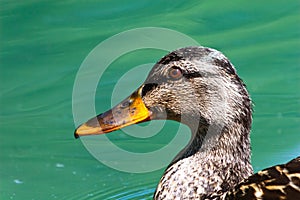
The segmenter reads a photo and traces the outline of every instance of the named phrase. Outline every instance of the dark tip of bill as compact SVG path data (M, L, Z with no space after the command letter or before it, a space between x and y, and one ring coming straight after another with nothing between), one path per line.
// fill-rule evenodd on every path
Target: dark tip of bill
M77 132L77 128L74 132L74 136L76 140L77 138L78 140L79 136Z

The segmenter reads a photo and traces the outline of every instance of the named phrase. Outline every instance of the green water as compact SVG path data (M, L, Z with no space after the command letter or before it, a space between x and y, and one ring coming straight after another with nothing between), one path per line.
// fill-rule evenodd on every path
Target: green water
M251 138L253 152L252 161L255 171L274 164L285 162L299 154L300 112L300 2L296 0L264 2L260 1L233 1L225 3L217 0L203 1L107 1L81 3L74 1L4 1L0 1L0 129L0 199L150 199L163 170L140 174L121 172L106 166L93 157L79 140L73 138L74 125L72 111L72 93L74 81L81 64L92 49L107 38L126 30L144 27L164 27L184 33L203 45L219 49L231 59L247 86L255 104L254 120ZM138 64L154 62L164 55L164 51L140 50L116 61L100 80L95 101L97 113L110 108L112 90L123 74ZM119 131L108 137L118 146L134 152L146 152L160 148L174 137L160 133L157 137L143 139L131 137ZM123 89L131 92L140 85L139 79ZM174 123L168 123L165 132L175 127L179 126ZM140 164L128 162L134 166ZM97 142L102 142L96 137Z

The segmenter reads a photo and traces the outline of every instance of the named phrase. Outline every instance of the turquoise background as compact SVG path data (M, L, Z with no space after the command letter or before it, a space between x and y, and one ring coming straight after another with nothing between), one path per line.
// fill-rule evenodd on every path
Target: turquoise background
M73 137L74 125L72 113L72 90L77 71L85 58L94 47L111 36L130 29L145 27L164 27L184 33L203 45L215 48L227 55L236 67L239 74L247 85L254 103L254 119L251 137L253 154L252 161L255 171L279 163L285 162L300 154L300 124L300 13L300 2L296 0L290 1L234 1L226 2L217 0L195 1L89 1L83 4L76 1L0 1L0 160L0 199L150 199L164 169L140 174L121 172L107 167L90 155L81 142ZM97 112L102 112L110 108L112 92L118 80L129 70L138 64L155 62L167 52L152 50L140 50L124 56L112 64L100 81L95 99ZM110 134L109 138L118 146L134 152L147 152L162 147L175 135L163 134L177 130L178 124L167 122L166 127L157 137L142 139L129 136L120 131ZM125 89L132 91L140 85L140 79L133 77L132 84ZM101 142L100 137L95 139Z

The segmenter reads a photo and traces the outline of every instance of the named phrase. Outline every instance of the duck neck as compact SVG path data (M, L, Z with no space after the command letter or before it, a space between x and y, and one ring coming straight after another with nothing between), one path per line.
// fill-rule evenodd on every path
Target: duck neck
M192 137L189 143L175 158L172 162L171 165L175 163L180 160L190 157L196 154L201 154L210 155L212 163L216 159L225 158L229 159L230 157L238 159L242 162L250 164L251 155L250 142L250 127L242 123L232 123L226 126L218 124L207 126L200 126L196 128L191 127Z
M247 128L242 124L234 123L224 127L216 126L209 128L199 128L193 132L193 136L189 144L185 149L180 152L166 170L158 186L156 194L157 199L161 199L157 197L177 197L173 191L186 190L186 192L181 193L179 197L197 198L222 196L227 191L232 188L238 183L249 176L253 173L252 167L250 163L250 156L251 154L249 132L251 127ZM190 187L185 187L187 183Z

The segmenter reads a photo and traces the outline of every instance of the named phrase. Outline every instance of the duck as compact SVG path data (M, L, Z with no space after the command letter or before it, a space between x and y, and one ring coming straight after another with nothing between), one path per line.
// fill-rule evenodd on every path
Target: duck
M91 135L108 133L130 125L152 120L174 120L189 126L191 133L191 138L187 145L179 152L165 170L157 186L153 199L157 200L168 199L212 199L216 200L243 199L300 199L300 156L284 164L274 166L260 171L254 174L251 159L250 133L252 121L252 102L244 83L238 75L234 66L222 52L211 48L200 46L192 46L175 50L163 57L154 65L144 83L128 97L111 109L92 118L78 127L74 133L76 138Z

